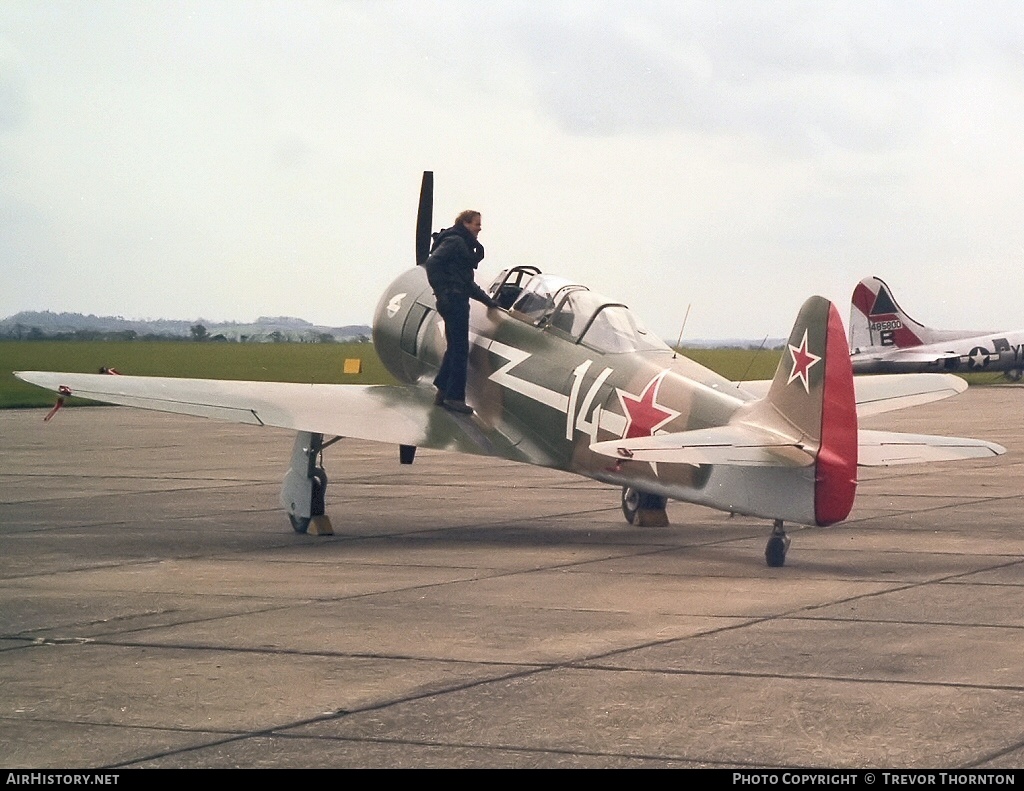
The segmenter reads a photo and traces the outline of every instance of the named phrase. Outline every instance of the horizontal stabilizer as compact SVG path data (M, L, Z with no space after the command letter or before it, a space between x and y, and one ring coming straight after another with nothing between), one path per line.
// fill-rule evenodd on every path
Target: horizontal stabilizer
M1005 453L1005 448L997 444L975 439L865 430L860 430L859 435L859 453L858 460L860 466L888 466L913 463L947 461L997 456Z
M949 374L929 374L897 374L854 378L858 417L865 417L916 406L944 399L964 392L968 387L967 382L959 377Z
M954 396L967 389L967 383L959 377L950 374L928 373L913 374L895 374L853 378L858 418L861 418L924 404ZM752 396L763 397L767 394L771 380L739 382L741 388Z
M613 440L592 444L590 450L616 459L656 463L711 464L766 467L798 467L810 465L815 458L800 442L750 426L735 425L626 440ZM1005 448L997 444L976 439L866 430L860 430L858 436L858 466L884 466L993 457L1005 453Z
M649 437L605 441L592 444L589 448L594 452L617 459L656 463L709 464L764 467L805 467L814 463L814 456L798 442L778 434L748 425L729 425L719 427L681 432L660 434Z

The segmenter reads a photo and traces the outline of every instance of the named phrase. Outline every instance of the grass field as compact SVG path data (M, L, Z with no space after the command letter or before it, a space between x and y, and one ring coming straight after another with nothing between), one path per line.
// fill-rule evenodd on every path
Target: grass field
M770 350L754 350L733 348L713 349L692 349L682 348L681 353L698 363L733 381L769 379L773 377L782 352L778 349Z
M296 343L260 344L177 342L155 342L12 341L0 343L0 408L53 406L54 394L16 379L12 372L16 370L45 370L96 373L101 366L114 367L123 374L247 380L366 384L395 382L379 361L371 343L304 344ZM362 359L362 373L353 375L342 373L345 359Z
M54 394L18 380L11 373L16 370L49 370L94 373L102 366L113 367L124 374L246 380L365 384L394 383L393 379L380 362L371 344L300 344L294 343L262 344L174 342L52 341L0 341L0 408L53 406ZM709 349L682 349L686 356L732 380L754 380L771 378L782 354L781 350ZM972 374L963 377L973 385L998 383L1005 380L998 374ZM343 373L345 359L362 360L362 373L354 375Z

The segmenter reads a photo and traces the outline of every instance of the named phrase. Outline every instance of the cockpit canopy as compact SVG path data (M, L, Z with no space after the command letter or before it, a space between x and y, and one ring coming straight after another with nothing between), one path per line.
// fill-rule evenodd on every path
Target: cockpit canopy
M667 344L649 332L624 304L612 301L580 284L559 276L541 273L536 267L515 267L500 274L490 286L489 293L514 317L548 331L562 334L575 342L604 353L620 353L650 350L669 350Z

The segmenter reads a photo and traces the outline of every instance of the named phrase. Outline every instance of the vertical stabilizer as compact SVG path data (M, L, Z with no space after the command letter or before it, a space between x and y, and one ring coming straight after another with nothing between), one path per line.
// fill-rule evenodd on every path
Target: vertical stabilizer
M852 507L855 493L858 444L858 428L852 370L844 329L837 308L823 297L811 297L803 305L788 340L768 393L758 410L759 416L789 433L797 431L808 450L816 449L814 499L815 522L823 526L844 520Z
M851 298L850 331L850 348L852 352L876 347L897 348L911 348L938 340L932 337L933 331L908 316L895 301L887 284L876 276L863 279L856 287Z

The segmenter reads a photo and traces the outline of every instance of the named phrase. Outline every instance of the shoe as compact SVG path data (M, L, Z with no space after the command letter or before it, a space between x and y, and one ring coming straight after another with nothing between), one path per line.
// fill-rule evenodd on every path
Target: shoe
M445 396L445 392L437 388L434 399L434 404L438 406L444 406Z
M453 412L464 414L474 414L474 410L463 401L445 398L442 403L443 408Z

